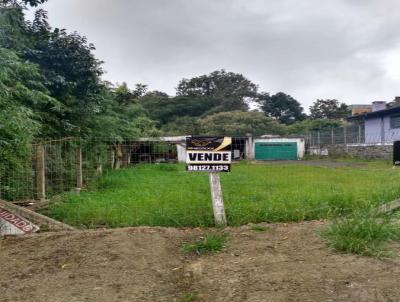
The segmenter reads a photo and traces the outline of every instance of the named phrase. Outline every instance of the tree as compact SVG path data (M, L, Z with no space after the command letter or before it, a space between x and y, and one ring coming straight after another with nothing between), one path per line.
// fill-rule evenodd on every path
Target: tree
M125 105L133 103L136 99L136 95L129 89L126 82L123 82L122 84L116 87L114 91L115 93L115 98L119 104L125 104Z
M270 117L276 119L285 124L290 124L304 119L305 115L301 106L299 102L289 95L282 92L278 92L277 94L271 96L267 93L261 93L259 96L259 101L261 105L261 109L267 117Z
M159 121L160 125L173 121L178 117L189 116L198 117L204 114L210 110L214 107L215 103L214 99L205 97L186 97L180 96L172 98L166 97L161 97L148 95L140 98L140 102L147 111L150 117L155 120Z
M86 38L75 32L71 34L62 29L51 30L47 22L47 14L43 13L37 13L35 19L29 29L30 36L33 37L34 42L32 46L26 49L23 53L24 58L38 65L45 79L44 83L51 96L59 100L62 104L63 111L58 113L53 119L63 122L52 125L55 131L53 135L63 136L66 135L77 135L86 131L83 126L86 119L100 111L101 103L104 100L101 94L104 90L104 84L100 78L103 72L101 68L102 62L95 58L93 51L95 49L93 45L88 43Z
M347 117L350 113L348 106L344 103L340 103L337 99L327 99L325 100L321 99L317 99L314 103L310 108L310 117L313 119L341 119Z
M29 39L27 35L27 25L24 19L23 7L9 1L3 2L0 1L0 47L16 50L20 50L24 47L29 43Z
M215 71L210 74L192 78L190 79L184 79L178 84L177 91L177 96L202 97L207 97L215 99L216 106L220 106L220 111L241 110L245 110L249 107L246 102L246 98L256 98L258 86L240 74L221 70L219 71Z
M19 198L22 191L27 185L26 178L22 177L31 173L31 166L29 165L32 155L31 148L31 144L35 136L39 134L44 129L41 123L47 116L39 114L40 109L49 108L49 110L58 104L56 101L48 96L46 90L40 82L42 79L37 66L23 61L13 51L0 48L0 190L2 194L2 198L10 199Z
M325 129L330 129L339 127L343 125L341 121L337 120L321 119L315 119L313 120L307 119L302 121L294 123L288 126L288 133L291 134L303 134L307 133L311 131L315 131Z
M31 6L35 7L48 1L49 0L23 0L23 4L24 3L28 5L29 4Z
M201 131L199 123L199 117L183 116L183 117L179 117L170 122L166 123L168 124L163 125L161 129L163 134L168 136L175 135L198 135L202 134Z
M31 96L19 98L22 93L13 95L13 100L22 106L26 107L38 121L40 130L35 132L35 137L92 136L125 136L130 137L144 135L149 135L155 131L155 123L149 118L137 99L146 94L147 86L142 84L137 84L134 90L130 90L125 83L114 89L100 78L103 72L100 61L93 54L94 46L87 42L86 38L76 33L68 33L62 29L52 29L47 20L47 12L40 9L36 11L34 20L30 22L24 19L23 10L24 2L12 1L18 4L12 7L9 0L8 15L5 19L0 13L0 25L7 30L12 38L4 39L10 43L1 45L12 49L16 57L12 59L31 63L13 65L6 70L11 70L17 66L29 66L30 70L34 70L24 76L23 81ZM44 1L32 1L28 4L33 5L39 4ZM15 79L15 83L21 83L20 79ZM35 98L39 93L41 93L41 98ZM10 62L8 57L5 62Z
M20 0L22 1L16 0L2 0L1 4L0 2L0 8L1 6L8 7L24 7L24 5L28 5L34 7L35 7L48 1L49 0Z
M145 97L162 97L167 98L170 96L166 93L158 90L156 90L152 91L146 92Z
M243 136L250 134L257 136L268 134L278 134L280 135L285 133L285 126L281 124L277 121L267 117L261 112L230 111L232 112L222 112L211 115L199 120L199 122L201 129L201 134Z
M135 89L133 91L134 96L137 98L141 97L146 94L146 93L148 89L148 85L139 83L137 84L135 84Z
M49 96L49 92L42 83L44 80L37 65L24 61L13 51L0 48L0 77L1 93L0 98L5 104L20 107L22 112L30 112L30 119L35 120L35 129L32 133L39 135L47 132L47 128L46 124L51 120L51 115L56 112L60 112L62 105L55 99ZM3 110L8 109L4 106ZM8 118L7 115L3 114Z

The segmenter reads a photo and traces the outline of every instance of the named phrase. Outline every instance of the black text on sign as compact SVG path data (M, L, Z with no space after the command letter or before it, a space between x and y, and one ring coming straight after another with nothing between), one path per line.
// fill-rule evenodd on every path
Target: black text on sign
M186 162L189 164L227 164L231 163L231 152L227 151L221 152L217 152L197 151L187 151L187 158Z

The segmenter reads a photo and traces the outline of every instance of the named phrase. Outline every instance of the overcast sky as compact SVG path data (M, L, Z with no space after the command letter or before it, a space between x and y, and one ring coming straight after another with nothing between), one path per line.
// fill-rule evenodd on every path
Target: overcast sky
M190 0L50 0L43 8L48 9L51 26L75 30L84 35L97 47L96 55L105 62L104 68L107 72L103 78L115 83L126 81L131 88L136 83L145 83L153 90L161 90L173 95L179 80L221 69L241 73L258 85L262 91L273 93L282 91L291 95L302 103L306 109L316 98L335 98L347 103L369 103L375 100L391 101L400 92L400 0Z

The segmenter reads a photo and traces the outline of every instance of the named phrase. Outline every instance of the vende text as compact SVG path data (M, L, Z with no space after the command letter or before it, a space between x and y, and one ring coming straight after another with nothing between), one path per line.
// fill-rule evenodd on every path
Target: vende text
M218 152L194 151L187 151L187 163L231 163L231 152L228 151Z

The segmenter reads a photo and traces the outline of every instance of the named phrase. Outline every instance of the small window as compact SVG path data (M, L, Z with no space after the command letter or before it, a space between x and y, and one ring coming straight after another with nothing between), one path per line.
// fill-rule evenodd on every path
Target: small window
M390 127L393 128L400 128L400 115L394 115L396 116L391 116L390 119Z

